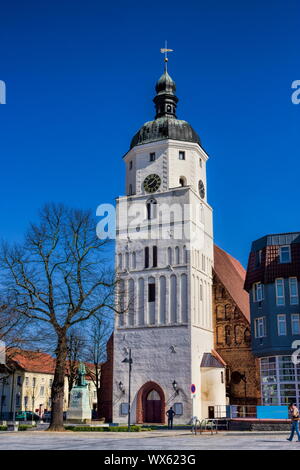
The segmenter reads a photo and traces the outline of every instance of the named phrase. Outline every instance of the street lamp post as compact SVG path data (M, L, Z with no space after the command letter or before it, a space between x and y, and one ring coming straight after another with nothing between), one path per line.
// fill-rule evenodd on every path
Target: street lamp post
M124 359L122 362L124 363L128 363L129 365L129 376L128 395L128 432L130 432L131 411L131 379L132 365L131 348L129 348L129 357Z

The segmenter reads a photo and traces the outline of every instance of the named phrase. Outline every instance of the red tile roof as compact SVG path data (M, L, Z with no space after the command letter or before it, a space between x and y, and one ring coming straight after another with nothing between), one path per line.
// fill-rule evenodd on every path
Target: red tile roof
M216 245L214 245L214 271L217 276L233 300L249 322L250 322L250 317L249 294L244 289L244 285L246 274L245 270L239 261L223 250Z
M44 352L33 351L17 349L9 350L9 355L7 359L16 363L18 367L28 372L44 373L49 374L54 374L55 364L55 359L51 355Z
M44 352L16 349L13 348L8 351L7 356L7 362L14 362L17 366L25 371L30 372L50 374L54 374L56 362L55 358L49 354ZM94 365L89 363L85 363L91 371L94 369ZM66 369L66 376L68 373L68 368L69 364L67 360ZM86 379L91 380L87 373Z

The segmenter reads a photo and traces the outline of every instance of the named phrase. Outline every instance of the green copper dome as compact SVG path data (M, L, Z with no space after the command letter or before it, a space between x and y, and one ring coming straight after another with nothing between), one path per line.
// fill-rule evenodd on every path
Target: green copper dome
M156 110L155 120L146 122L135 135L131 142L130 149L137 145L140 145L161 140L168 139L190 142L202 145L198 135L188 122L177 119L176 111L178 100L177 96L175 95L176 89L176 85L174 81L170 76L165 68L164 74L158 80L155 88L157 94L154 99Z

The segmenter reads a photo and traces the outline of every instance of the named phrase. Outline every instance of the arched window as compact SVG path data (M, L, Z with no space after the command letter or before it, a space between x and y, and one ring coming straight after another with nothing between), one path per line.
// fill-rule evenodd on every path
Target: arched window
M153 246L153 267L157 267L157 246Z
M226 345L230 346L231 342L231 330L230 326L225 326L225 339Z
M122 254L118 254L118 269L121 270L122 270Z
M185 245L183 248L183 262L185 265L188 261L187 256L187 249Z
M149 268L149 247L145 247L145 268Z
M169 265L171 266L173 261L172 256L172 249L170 246L168 249L168 265Z
M175 246L175 264L179 264L180 262L180 253L178 245L176 248Z
M155 219L157 214L157 201L154 199L152 198L148 200L146 205L147 209L147 218L148 220Z
M129 269L129 254L130 253L126 252L125 257L125 268L128 269Z
M133 326L134 324L134 300L135 296L134 287L134 280L132 279L130 279L128 283L128 325Z
M136 254L134 251L132 254L132 268L135 269L136 269Z
M186 178L182 176L181 176L179 180L179 185L183 187L186 186Z

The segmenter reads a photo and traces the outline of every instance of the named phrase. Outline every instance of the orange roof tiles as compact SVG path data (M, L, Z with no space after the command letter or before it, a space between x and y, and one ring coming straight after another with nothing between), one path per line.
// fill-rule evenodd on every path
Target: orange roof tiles
M44 373L49 374L54 374L55 366L55 359L49 354L44 352L24 350L18 349L14 349L9 351L8 359L16 363L17 363L18 367L28 372Z

